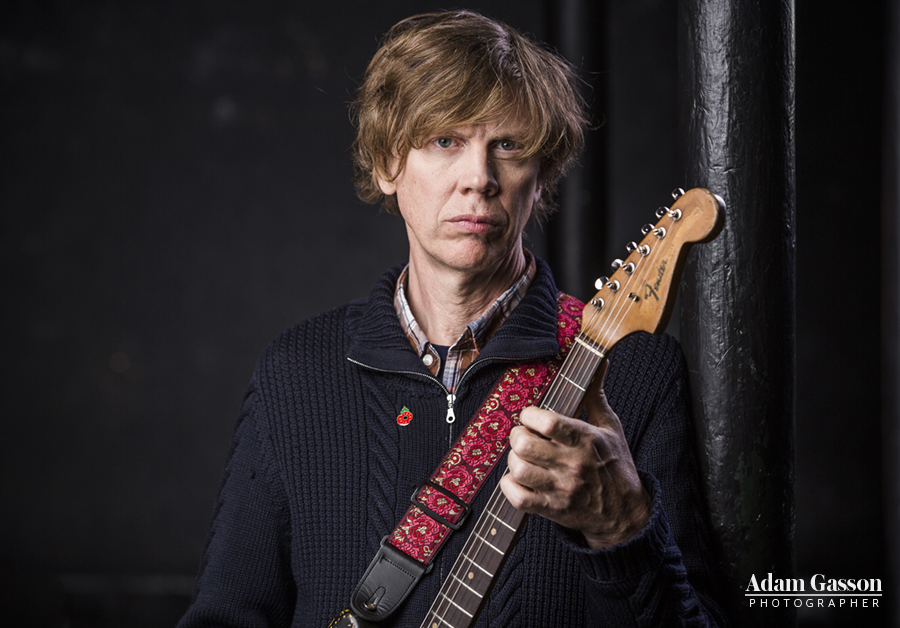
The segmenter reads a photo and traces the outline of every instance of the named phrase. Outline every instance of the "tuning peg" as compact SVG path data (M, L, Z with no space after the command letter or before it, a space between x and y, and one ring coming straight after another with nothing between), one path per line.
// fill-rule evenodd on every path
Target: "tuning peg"
M682 188L678 187L671 192L671 193L673 200L677 200L686 193L685 192Z
M641 231L643 235L647 235L654 228L652 224L645 224L641 229Z
M637 249L641 256L646 257L650 252L650 247L647 245L642 245Z
M624 264L623 260L619 259L615 259L611 264L613 271L617 270L619 268Z
M591 302L591 303L596 309L601 310L604 305L604 301L603 299L598 297L599 298L594 298Z
M661 207L657 209L656 214L655 214L658 219L663 217L664 216L669 212L669 208L664 206Z
M623 270L626 274L630 275L634 272L635 268L635 264L630 262L626 264L625 264L623 268Z
M609 282L605 285L613 292L615 292L619 289L620 285L618 281L614 280Z
M629 242L626 246L626 250L630 253L637 249L638 247L637 243L632 241L633 242Z
M602 276L596 280L594 285L595 289L599 290L603 288L607 282L608 282L609 278L605 276Z
M659 227L655 229L654 228L653 234L659 239L663 239L666 235L666 229L663 227Z
M682 214L681 210L679 209L673 209L668 212L668 215L675 221L679 220L681 218Z

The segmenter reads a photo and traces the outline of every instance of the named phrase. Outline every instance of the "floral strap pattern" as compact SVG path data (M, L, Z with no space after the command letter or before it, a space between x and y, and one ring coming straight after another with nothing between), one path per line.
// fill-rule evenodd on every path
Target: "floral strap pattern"
M579 330L584 305L573 297L560 293L557 300L557 328L558 354L549 362L534 362L517 365L506 370L471 421L430 478L416 493L415 500L450 524L460 522L464 512L463 504L471 504L485 480L508 447L510 430L518 423L521 409L537 404L561 365ZM390 544L426 567L452 531L451 527L434 518L419 506L411 505L389 539ZM440 485L440 491L428 484ZM451 493L455 499L444 493Z

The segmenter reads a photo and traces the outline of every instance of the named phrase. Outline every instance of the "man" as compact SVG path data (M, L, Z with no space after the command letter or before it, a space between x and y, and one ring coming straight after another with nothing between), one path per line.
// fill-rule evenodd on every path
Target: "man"
M359 129L354 149L359 196L403 217L410 245L409 266L388 271L367 298L318 316L284 332L262 356L243 405L200 572L195 600L180 626L325 626L347 604L366 567L409 506L409 496L437 466L506 368L515 363L550 359L557 353L557 291L548 267L522 247L523 227L549 210L556 185L580 149L585 119L572 72L564 61L510 28L468 11L420 15L397 24L387 35L369 67L354 106ZM525 408L510 436L509 472L500 483L513 506L534 514L495 582L476 626L709 625L721 621L711 594L709 551L690 442L684 365L673 339L640 334L619 343L606 372L606 395L594 389L585 404L588 422L535 408ZM471 523L450 537L408 599L381 626L419 626L471 529ZM502 473L490 474L472 507L476 518Z

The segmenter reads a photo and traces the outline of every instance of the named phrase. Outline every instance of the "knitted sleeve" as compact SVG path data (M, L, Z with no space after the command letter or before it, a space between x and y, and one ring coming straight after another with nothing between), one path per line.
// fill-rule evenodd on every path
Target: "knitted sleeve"
M715 600L714 562L709 541L709 526L700 488L694 452L686 369L677 342L672 338L639 334L618 347L607 376L606 389L611 404L620 418L642 481L652 500L651 516L643 531L628 542L603 550L591 550L585 547L579 535L561 528L563 542L577 553L582 563L588 608L587 626L724 626L724 618Z
M265 454L265 447L258 430L258 413L262 411L252 387L244 401L233 439L201 564L194 598L188 612L178 624L178 628L222 627L271 628L290 625L296 593L290 568L290 534L285 497Z

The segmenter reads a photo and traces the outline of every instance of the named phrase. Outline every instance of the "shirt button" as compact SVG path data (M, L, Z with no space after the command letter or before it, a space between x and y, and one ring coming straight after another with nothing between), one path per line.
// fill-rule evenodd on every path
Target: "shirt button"
M430 353L426 353L423 357L422 360L426 367L430 367L434 362L434 358Z

